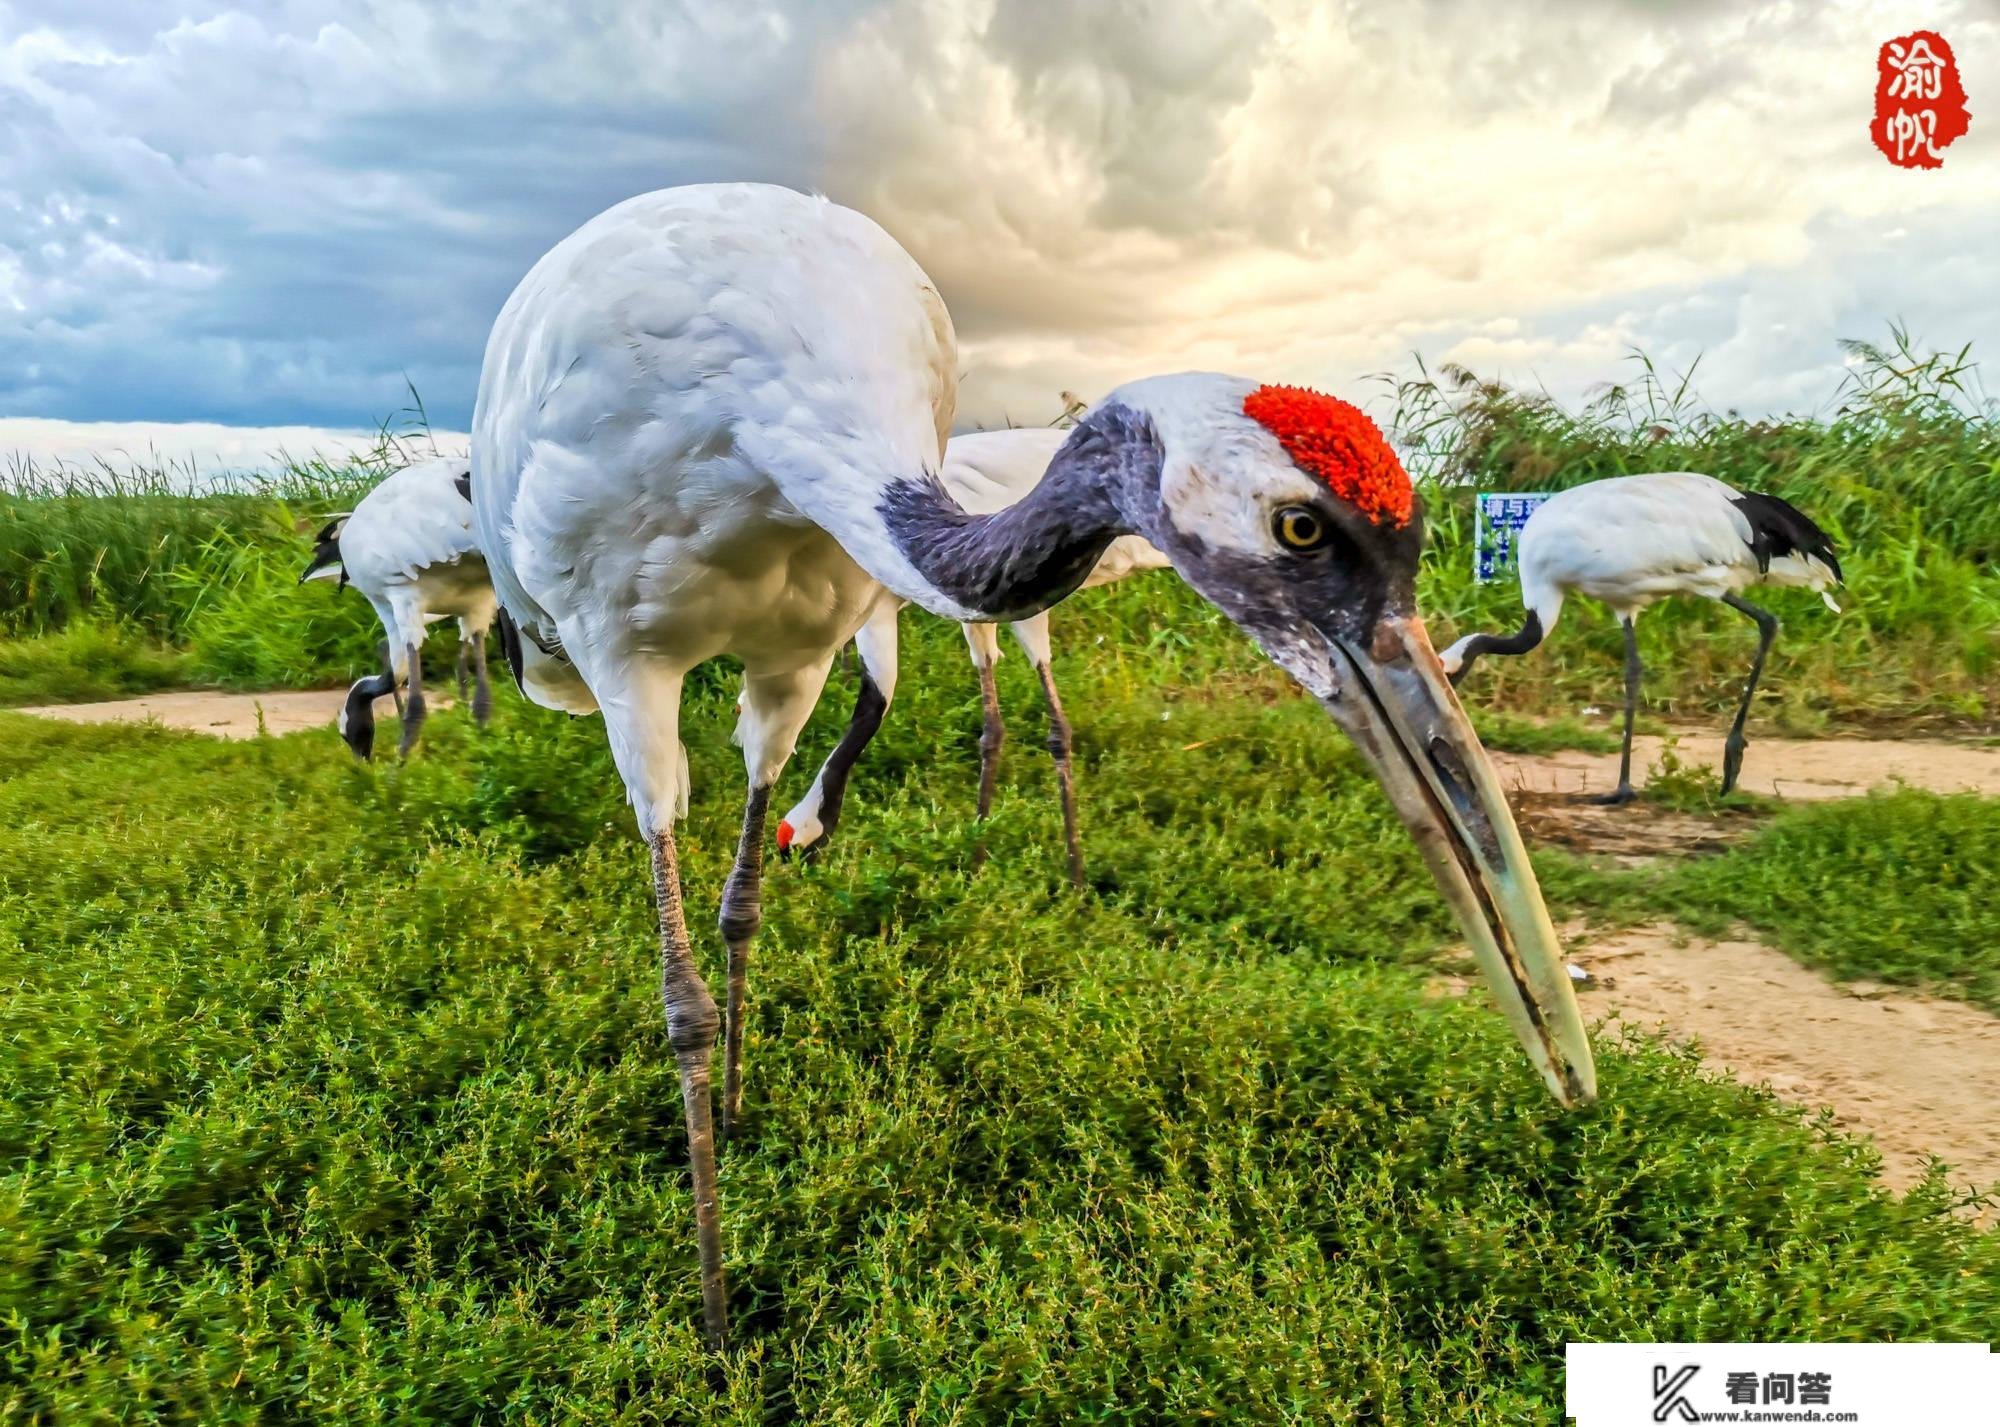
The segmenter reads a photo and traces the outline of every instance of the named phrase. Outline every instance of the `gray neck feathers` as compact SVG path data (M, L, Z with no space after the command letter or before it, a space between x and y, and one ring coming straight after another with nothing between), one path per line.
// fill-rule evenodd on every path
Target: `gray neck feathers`
M889 483L877 508L890 537L921 576L949 599L993 622L1027 618L1068 596L1090 574L1112 539L1140 528L1138 514L1156 502L1163 451L1156 433L1145 415L1119 405L1093 411L1059 450L1039 486L1015 505L989 515L973 515L959 506L933 474Z

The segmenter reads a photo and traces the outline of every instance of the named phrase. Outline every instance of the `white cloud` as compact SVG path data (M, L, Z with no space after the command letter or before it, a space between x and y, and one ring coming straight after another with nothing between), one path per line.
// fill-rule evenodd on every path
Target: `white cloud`
M375 450L381 438L378 431L343 430L306 426L242 426L203 422L84 422L32 417L0 417L0 482L29 465L45 473L61 466L122 474L161 471L181 480L275 471L289 459L308 460L318 455L332 462ZM470 439L462 432L439 431L409 444L411 455L428 455L433 447L445 454L467 451Z
M1945 343L1995 331L2000 288L1978 259L2000 217L2000 153L1980 117L2000 81L2000 18L1981 0L1716 3L1428 0L1126 0L1081 7L1052 0L596 1L558 11L522 0L452 10L416 0L245 0L159 12L97 0L0 1L0 308L0 410L37 415L366 426L402 405L407 374L446 425L467 422L485 329L510 287L547 246L611 201L669 183L733 175L817 186L876 215L929 267L952 307L965 349L961 413L972 421L1053 416L1064 388L1090 394L1147 371L1202 365L1346 388L1417 348L1571 391L1614 376L1630 344L1678 364L1706 350L1703 385L1719 403L1755 410L1812 400L1838 378L1837 336L1873 334L1898 315ZM1895 170L1867 142L1877 45L1922 23L1952 40L1972 94L1974 125L1936 173Z
M1046 408L1060 385L1090 392L1161 366L1204 365L1340 384L1397 361L1414 341L1509 320L1532 337L1581 305L1647 298L1573 356L1599 356L1631 344L1680 348L1697 329L1680 323L1688 296L1755 272L1789 273L1787 292L1817 301L1777 326L1754 304L1743 312L1763 342L1747 404L1837 372L1835 311L1870 328L1925 299L1932 280L1899 240L1863 241L1856 235L1918 219L1975 252L2000 214L2000 150L1963 143L1936 175L1891 169L1867 142L1876 45L1919 20L1945 27L1969 76L2000 71L2000 23L1967 5L1940 16L1905 5L1685 7L1372 3L1348 7L1270 0L1263 27L1225 23L1226 8L1199 0L1147 0L1114 13L1150 34L1192 37L1206 62L1180 72L1164 122L1129 81L1145 49L1109 26L1064 54L1060 105L995 35L1016 7L991 0L899 0L863 20L822 66L820 107L837 134L828 155L833 191L879 216L939 279L966 346L962 408L975 417ZM1948 337L1992 330L1998 296L1982 284L1986 307L1955 301ZM1123 173L1171 175L1146 195L1113 181ZM1834 227L1848 234L1837 253L1820 244Z

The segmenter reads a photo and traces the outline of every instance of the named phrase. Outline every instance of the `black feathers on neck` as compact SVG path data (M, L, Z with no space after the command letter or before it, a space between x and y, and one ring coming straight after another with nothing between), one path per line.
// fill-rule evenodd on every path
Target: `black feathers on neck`
M1052 461L1041 483L1017 504L987 516L965 512L933 473L890 483L877 508L892 539L923 578L959 604L998 622L1027 617L1063 599L1084 581L1112 540L1134 528L1126 515L1131 495L1147 485L1157 489L1162 453L1158 436L1146 416L1119 405L1098 409L1074 431Z

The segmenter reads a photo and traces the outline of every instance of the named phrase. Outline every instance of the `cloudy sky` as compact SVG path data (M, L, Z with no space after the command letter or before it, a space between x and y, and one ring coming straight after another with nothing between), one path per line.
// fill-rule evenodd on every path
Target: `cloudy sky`
M786 0L499 0L448 8L422 0L0 0L0 453L156 448L236 461L393 418L414 382L439 428L467 427L485 331L513 284L541 252L594 213L636 192L688 181L751 177L821 190L878 218L938 280L963 342L961 423L1049 419L1065 388L1088 397L1146 372L1203 366L1345 390L1418 352L1572 397L1619 373L1634 346L1672 368L1702 357L1700 388L1714 405L1756 411L1817 406L1839 382L1838 336L1879 336L1899 316L1936 345L2000 340L2000 6L1989 0L1894 3L1487 0ZM1975 120L1936 172L1892 168L1867 138L1879 44L1918 26L1937 27L1956 51Z

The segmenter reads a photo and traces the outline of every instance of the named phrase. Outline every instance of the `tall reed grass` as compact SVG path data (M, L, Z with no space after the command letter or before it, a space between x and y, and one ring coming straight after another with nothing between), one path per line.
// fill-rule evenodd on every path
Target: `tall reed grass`
M1757 596L1787 620L1762 710L1806 729L1832 720L1987 725L1996 699L2000 585L1992 567L2000 545L2000 426L1969 349L1921 352L1906 329L1892 326L1887 344L1847 341L1848 374L1822 413L1770 421L1717 411L1700 398L1692 372L1670 376L1636 353L1630 381L1608 385L1579 410L1448 367L1388 382L1394 398L1393 432L1425 484L1430 538L1423 592L1425 612L1444 631L1517 626L1521 612L1515 584L1476 585L1470 569L1475 492L1555 490L1610 476L1689 469L1791 500L1834 536L1849 580L1841 616L1830 615L1804 592L1766 591ZM1743 675L1754 640L1746 620L1702 601L1660 605L1641 622L1655 711L1689 716L1724 701ZM1618 635L1603 613L1574 605L1560 633L1531 659L1486 661L1476 697L1504 707L1546 710L1615 697Z
M1470 573L1474 492L1554 489L1618 474L1688 468L1790 499L1826 527L1840 545L1850 585L1837 618L1797 591L1767 594L1787 624L1760 698L1760 717L1807 731L1836 722L1988 727L2000 689L2000 581L2000 426L1970 350L1922 352L1906 330L1893 326L1885 343L1846 342L1847 376L1819 413L1755 421L1705 403L1692 372L1672 376L1636 353L1628 380L1606 386L1578 410L1450 366L1388 381L1392 430L1425 492L1430 535L1420 598L1439 642L1465 629L1513 627L1521 615L1513 583L1476 586ZM131 646L134 688L148 686L171 655L184 678L245 688L332 682L373 664L376 633L363 603L323 585L294 588L309 529L395 467L423 454L429 437L413 393L413 428L382 433L375 449L346 464L302 459L254 482L204 482L184 468L14 468L0 490L0 638L44 638L83 623L108 632L82 642L95 661L89 673L50 667L55 683L105 685L104 640ZM1751 628L1731 611L1685 600L1660 606L1642 621L1653 713L1703 718L1733 697L1753 643ZM1486 707L1546 715L1615 700L1619 641L1611 620L1579 604L1533 659L1485 661L1473 697ZM1163 631L1207 627L1200 603L1179 590L1149 592L1146 606ZM35 680L0 680L0 703L29 700Z

